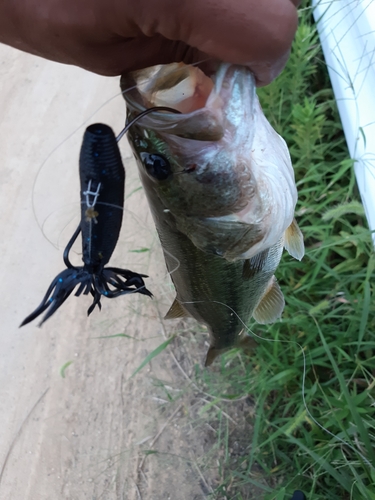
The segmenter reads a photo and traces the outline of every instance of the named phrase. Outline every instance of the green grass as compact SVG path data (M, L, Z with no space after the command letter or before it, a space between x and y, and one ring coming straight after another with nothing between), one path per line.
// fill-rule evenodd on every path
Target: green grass
M374 279L375 258L367 225L356 186L352 161L349 157L340 121L314 24L309 9L300 12L300 25L287 68L273 84L258 91L264 111L272 124L288 143L295 171L299 200L296 211L297 219L305 237L306 255L300 263L285 254L276 275L287 300L283 320L267 328L251 325L257 335L280 342L259 341L259 347L251 358L237 352L227 353L212 374L197 368L195 381L215 398L219 408L221 396L237 398L249 393L257 408L249 424L252 428L252 440L238 465L228 453L220 460L225 471L214 493L215 498L241 499L252 498L251 489L263 479L261 486L265 499L289 499L295 489L302 489L310 500L375 499L375 440L374 435L375 413L375 324ZM222 428L221 440L227 448L231 443L230 431L224 433Z

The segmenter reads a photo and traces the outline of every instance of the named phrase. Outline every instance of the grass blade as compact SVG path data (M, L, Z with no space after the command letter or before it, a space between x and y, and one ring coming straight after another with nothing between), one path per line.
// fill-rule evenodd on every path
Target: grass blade
M153 358L157 356L164 350L165 350L168 345L173 341L176 336L171 337L161 344L148 355L140 365L132 374L129 378L129 380L132 378L150 362Z

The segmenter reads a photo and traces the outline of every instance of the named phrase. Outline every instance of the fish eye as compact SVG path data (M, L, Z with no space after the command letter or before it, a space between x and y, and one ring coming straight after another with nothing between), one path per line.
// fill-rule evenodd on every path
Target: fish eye
M157 154L141 153L141 158L148 174L152 177L156 179L161 181L167 179L172 173L171 167L169 162L162 154Z

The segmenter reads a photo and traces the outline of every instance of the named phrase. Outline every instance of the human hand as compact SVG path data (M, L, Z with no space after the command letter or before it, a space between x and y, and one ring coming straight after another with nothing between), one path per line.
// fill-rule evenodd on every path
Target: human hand
M186 63L196 63L210 58L249 66L255 75L258 85L267 85L280 73L286 62L297 25L297 14L296 10L299 0L52 0L13 0L0 7L0 40L19 49L59 62L76 65L100 74L112 76L158 64L182 61Z

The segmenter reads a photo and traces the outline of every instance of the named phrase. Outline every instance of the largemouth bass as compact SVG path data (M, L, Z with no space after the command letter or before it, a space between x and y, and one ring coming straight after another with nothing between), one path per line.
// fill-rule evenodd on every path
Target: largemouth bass
M155 67L122 76L121 85L127 106L128 120L152 106L168 106L178 110L180 114L156 112L142 118L129 130L128 137L138 164L140 176L148 199L164 253L165 261L178 294L165 318L191 316L208 327L211 343L206 359L207 366L222 352L232 347L253 344L244 327L252 317L260 324L272 323L281 316L286 302L274 276L284 246L293 257L301 259L304 253L303 237L293 217L297 198L293 168L285 141L276 133L264 116L257 97L254 77L248 68L222 63L210 79L195 67L176 64Z

